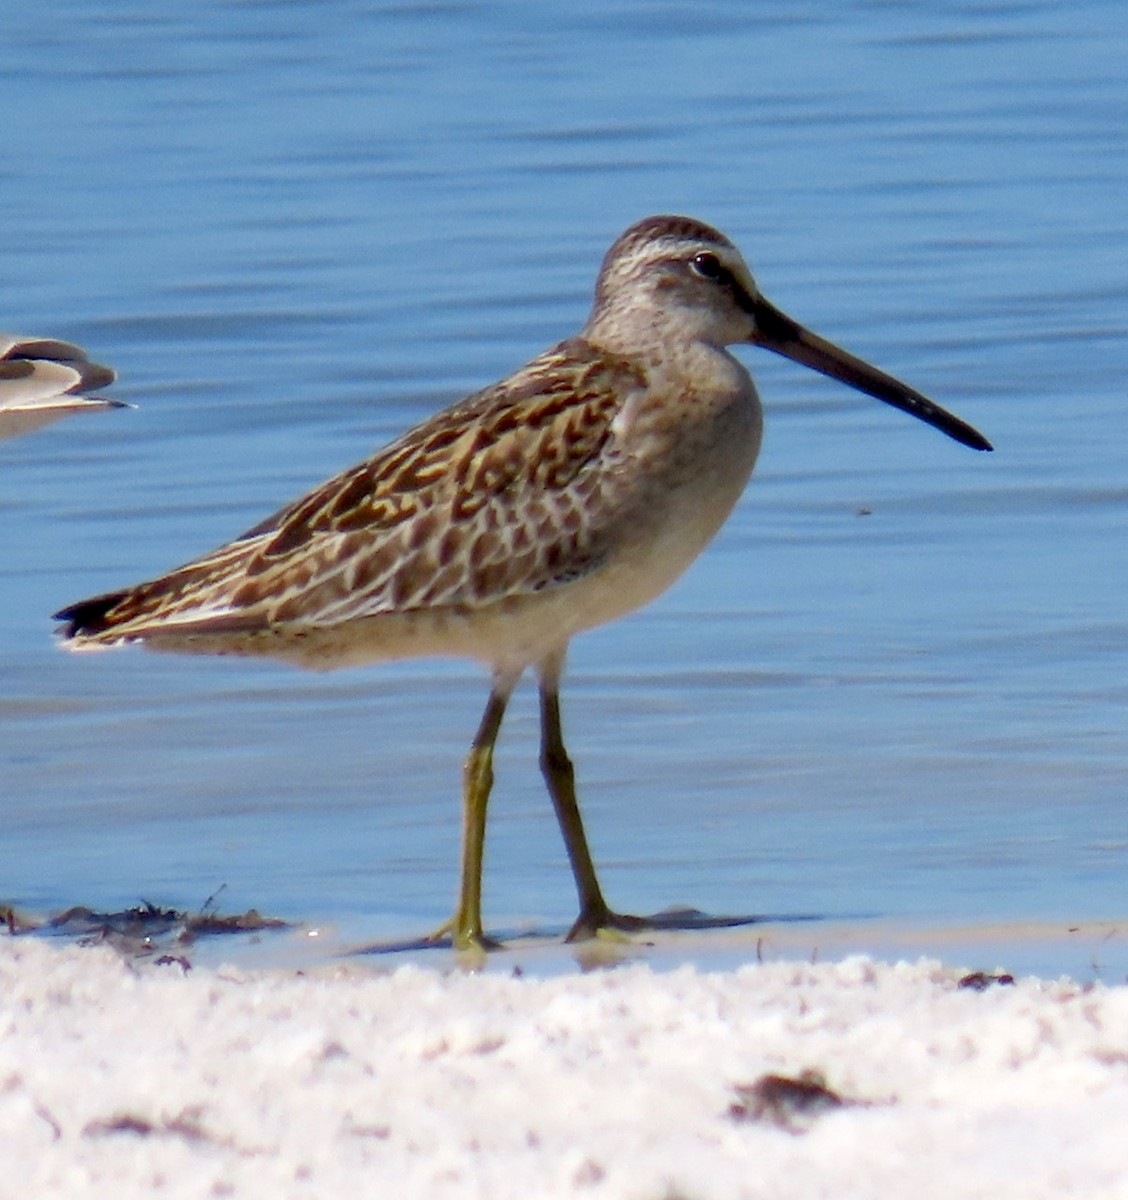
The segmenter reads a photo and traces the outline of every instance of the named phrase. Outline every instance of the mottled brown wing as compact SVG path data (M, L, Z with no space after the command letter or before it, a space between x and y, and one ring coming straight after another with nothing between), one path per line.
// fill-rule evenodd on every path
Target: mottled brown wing
M534 591L590 569L602 551L590 509L600 473L592 468L608 446L612 420L626 398L645 383L635 366L573 338L550 351L501 384L477 394L410 431L372 459L339 476L280 514L275 527L257 527L263 542L246 565L245 577L231 599L236 607L267 605L274 621L332 622L384 612L455 605L475 607L510 595Z
M74 633L138 634L157 625L203 623L214 628L258 627L276 622L323 625L387 612L450 606L478 607L508 596L536 591L590 571L604 553L599 525L606 481L597 465L610 448L614 415L646 381L638 366L574 337L546 352L516 374L419 425L363 463L335 477L219 550L148 584L103 599L96 625L75 620L85 614L79 605L63 612Z

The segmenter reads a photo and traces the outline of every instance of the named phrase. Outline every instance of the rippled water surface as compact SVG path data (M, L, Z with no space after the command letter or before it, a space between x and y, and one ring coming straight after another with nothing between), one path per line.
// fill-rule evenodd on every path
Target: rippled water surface
M71 657L52 645L50 613L65 602L157 573L226 539L438 407L497 378L583 322L599 257L618 231L647 212L687 211L719 225L742 246L767 296L806 324L908 380L986 431L998 453L976 455L896 412L782 361L742 349L766 400L768 433L755 479L717 542L674 589L643 612L574 643L564 710L593 844L611 901L638 912L687 903L709 911L974 920L1123 915L1128 837L1125 315L1128 209L1128 18L1121 3L804 4L776 14L738 3L248 4L69 6L52 1L8 16L0 86L7 147L0 165L0 327L75 339L121 373L115 394L138 404L0 444L0 803L4 806L0 898L34 910L154 902L193 908L224 882L226 906L341 923L368 936L420 932L447 915L455 883L459 764L484 702L484 678L474 665L424 661L317 676L273 664L120 653ZM500 744L487 865L487 920L562 929L575 913L570 880L537 770L534 695L518 693Z

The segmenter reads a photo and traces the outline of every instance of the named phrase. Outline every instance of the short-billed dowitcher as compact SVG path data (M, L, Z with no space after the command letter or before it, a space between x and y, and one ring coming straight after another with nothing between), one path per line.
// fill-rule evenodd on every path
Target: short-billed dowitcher
M567 646L575 634L628 613L660 594L688 567L724 522L751 474L761 442L761 405L752 379L725 347L743 341L768 348L906 411L975 450L992 448L981 434L916 391L806 330L763 298L737 248L716 229L691 218L658 215L635 224L612 245L599 271L592 313L581 332L546 351L507 378L438 414L215 551L149 582L70 605L57 614L73 648L135 642L166 650L274 656L317 669L417 655L467 656L491 668L493 685L464 769L462 882L454 915L443 929L458 947L485 946L480 909L482 858L494 745L511 691L527 667L540 677L541 765L572 868L581 908L569 939L644 923L608 908L591 861L561 727L559 690Z
M0 440L29 432L73 412L111 407L130 407L124 402L97 396L92 393L111 384L116 377L112 369L90 361L79 346L55 339L22 336L0 333Z

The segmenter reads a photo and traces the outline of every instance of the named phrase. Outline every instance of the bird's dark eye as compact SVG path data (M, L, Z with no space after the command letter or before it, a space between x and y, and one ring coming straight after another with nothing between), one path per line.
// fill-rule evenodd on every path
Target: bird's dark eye
M690 265L694 272L704 278L715 280L722 278L724 269L719 259L715 254L708 252L700 252L691 259Z

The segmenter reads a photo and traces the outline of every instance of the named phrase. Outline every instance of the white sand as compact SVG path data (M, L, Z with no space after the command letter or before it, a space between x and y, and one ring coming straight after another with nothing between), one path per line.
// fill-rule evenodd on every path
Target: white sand
M107 949L61 948L34 940L6 938L0 941L0 1191L3 1197L470 1197L494 1200L558 1197L719 1200L731 1197L941 1198L1128 1198L1128 988L1026 979L978 992L956 987L960 972L931 961L892 965L858 957L818 966L776 962L710 974L687 967L661 973L644 964L541 979L360 962L310 973L126 965ZM732 1116L737 1089L768 1073L794 1074L817 1069L840 1096L860 1101L785 1127Z

